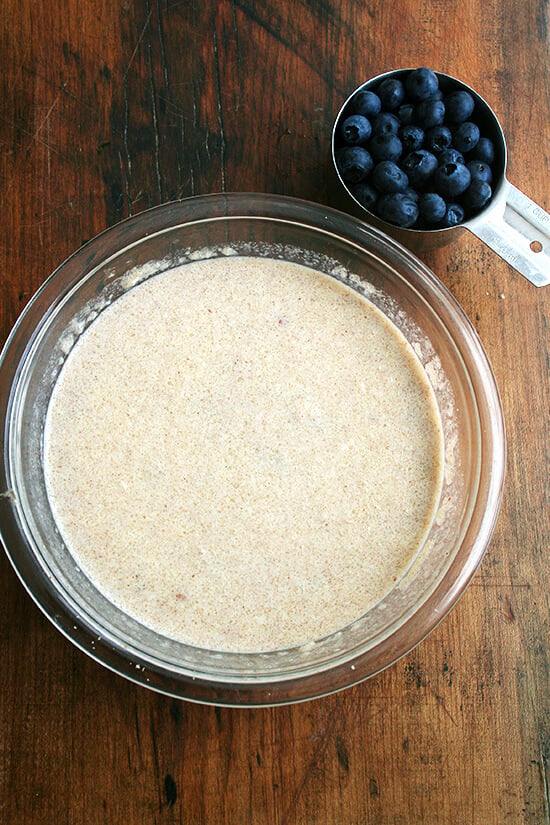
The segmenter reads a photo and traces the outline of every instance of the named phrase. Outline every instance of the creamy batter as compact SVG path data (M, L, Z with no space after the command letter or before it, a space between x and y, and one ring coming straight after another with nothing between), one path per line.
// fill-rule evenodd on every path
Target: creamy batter
M267 259L230 256L189 263L139 283L103 311L80 337L61 370L48 411L45 436L45 472L52 509L68 548L99 589L127 613L160 633L194 645L222 650L255 651L286 647L320 638L355 620L388 592L410 563L427 533L439 499L442 464L442 435L432 391L421 366L401 333L364 297L330 277L297 264Z

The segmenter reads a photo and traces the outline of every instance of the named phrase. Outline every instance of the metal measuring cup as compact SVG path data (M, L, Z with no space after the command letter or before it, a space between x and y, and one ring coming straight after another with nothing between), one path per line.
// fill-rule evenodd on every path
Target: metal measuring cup
M342 178L337 166L335 153L338 146L338 129L343 117L347 115L352 100L359 91L369 89L373 91L385 79L391 77L403 80L411 69L386 72L368 80L351 93L340 110L334 124L332 135L332 158L337 177L338 205L359 217L365 218L407 246L417 250L446 245L466 229L474 234L514 268L536 286L550 285L550 215L506 179L507 149L503 131L497 117L486 102L475 90L451 76L437 72L440 88L444 93L460 89L468 91L475 101L474 118L482 134L491 139L495 150L495 159L493 165L493 194L490 200L477 215L454 227L435 229L404 229L384 221L364 207L354 196Z

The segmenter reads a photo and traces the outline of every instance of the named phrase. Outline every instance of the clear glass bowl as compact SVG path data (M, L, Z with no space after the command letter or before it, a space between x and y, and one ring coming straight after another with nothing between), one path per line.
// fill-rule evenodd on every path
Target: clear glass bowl
M477 335L461 308L437 278L414 256L384 234L351 217L313 203L269 195L231 194L193 198L152 209L118 224L85 245L51 275L24 310L5 345L0 362L0 411L3 436L3 458L0 470L0 520L3 543L16 572L38 606L64 635L90 656L126 678L169 695L205 703L246 706L288 703L320 696L354 684L383 669L410 650L432 630L460 597L483 557L498 514L505 468L505 437L501 408L492 372ZM445 443L445 477L438 512L426 542L410 567L383 601L344 629L302 647L263 653L222 653L186 645L158 634L126 615L103 596L77 566L57 531L46 493L43 468L43 432L48 401L69 345L105 306L123 293L136 268L147 266L151 272L169 268L208 249L222 255L228 246L243 254L287 259L312 266L369 293L369 297L402 331L416 351L432 383L441 414Z

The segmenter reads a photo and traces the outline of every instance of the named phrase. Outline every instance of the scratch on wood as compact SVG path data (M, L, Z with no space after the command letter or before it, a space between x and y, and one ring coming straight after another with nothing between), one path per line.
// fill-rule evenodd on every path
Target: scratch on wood
M0 115L0 121L24 135L41 144L58 156L60 156L60 152L53 146L45 140L30 132L20 125Z
M168 91L170 85L168 71L168 65L164 40L164 34L162 24L162 20L161 9L159 0L157 0L156 6L157 10L157 23L158 35L161 57L161 62L163 71L165 87Z
M235 0L231 0L231 4L233 25L234 30L235 34L235 40L236 50L237 64L240 64L241 60L240 53L239 39L236 9Z
M155 170L157 182L157 189L160 202L163 202L163 192L162 179L160 167L160 138L158 117L156 101L156 92L154 80L154 74L151 42L149 41L147 45L148 64L151 95L151 104L154 139L154 150Z
M297 59L305 65L324 82L327 87L337 92L340 96L345 98L347 94L346 89L341 86L336 86L334 76L329 70L322 72L322 66L313 59L309 59L305 56L297 51L292 41L284 37L281 32L276 29L273 24L273 17L270 22L262 19L257 11L256 7L249 7L244 4L243 0L233 0L234 3L245 16L249 20L257 25L271 37L295 55Z
M124 183L124 190L128 207L129 216L132 214L132 203L130 195L129 187L128 170L125 168L121 153L119 151L119 162ZM123 133L123 138L127 155L127 164L131 169L131 160L129 154L127 140L127 119L126 117Z
M215 17L212 24L213 31L213 37L215 68L216 84L217 104L218 122L220 134L220 166L221 188L222 193L226 191L226 175L225 171L226 155L226 145L224 129L224 123L222 102L219 57Z
M138 713L137 704L134 707L134 720L136 739L139 753L141 751L141 747L140 730Z
M186 110L181 106L169 98L163 95L157 94L157 98L165 107L167 113L172 114L184 120L186 119Z
M546 825L550 825L550 790L548 772L548 761L541 745L540 750L540 758L539 762L543 791L543 801Z
M130 190L130 182L132 178L132 163L129 145L129 106L128 83L128 69L123 75L124 116L123 137L123 142L126 159L126 168L124 172L125 190L127 202L128 215L133 215L133 202ZM144 34L148 20L139 39L138 46Z
M43 205L40 215L37 219L27 223L22 223L21 226L24 229L35 229L41 225L48 223L50 223L53 216L68 211L75 212L75 208L81 201L67 200L48 209Z
M198 123L198 110L195 84L193 84L192 89L192 101L193 117L192 121L193 129L196 130Z
M35 131L34 136L34 140L37 140L38 136L44 127L47 123L53 111L57 105L60 97L59 91L53 102L49 108L46 114L40 123Z
M504 600L505 608L505 615L507 619L511 622L515 622L515 613L512 606L510 598L507 595Z
M338 724L343 724L343 717L345 716L347 726L353 727L354 720L362 705L362 702L356 702L344 712L340 699L330 714L326 724L303 774L299 780L286 810L279 821L279 825L287 825L293 819L297 804L311 775L326 752L334 736L334 732ZM342 741L341 737L337 738Z
M409 686L415 686L418 690L423 689L427 690L434 698L439 706L457 728L458 724L448 709L445 702L444 698L435 691L431 685L426 675L420 666L415 662L407 662L404 667L405 678Z
M159 806L162 806L162 795L160 785L160 780L161 774L159 756L157 746L155 728L155 721L153 715L151 715L150 726L151 745L155 774L157 781L157 786L159 797Z
M292 818L299 800L303 792L309 778L322 756L327 750L335 724L336 707L331 714L322 736L321 736L309 761L295 789L289 804L278 825L288 825Z
M509 588L514 589L523 588L530 589L532 585L528 582L495 582L483 580L477 581L475 580L469 583L469 588L474 588L478 587L484 589L488 588L503 589Z
M458 724L448 709L445 702L444 698L438 694L428 685L428 689L434 696L438 705L440 706L446 715L457 728Z
M148 14L144 25L140 35L139 36L129 61L127 66L124 72L124 78L126 78L135 58L138 51L146 30L150 22L152 14L152 9L150 9Z

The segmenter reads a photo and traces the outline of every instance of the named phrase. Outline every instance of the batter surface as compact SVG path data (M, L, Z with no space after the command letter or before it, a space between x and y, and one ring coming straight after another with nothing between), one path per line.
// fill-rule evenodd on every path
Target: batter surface
M230 256L185 264L137 285L101 313L77 341L62 369L48 409L45 439L45 473L52 510L69 549L100 590L126 612L161 633L195 645L222 650L268 650L312 641L346 625L385 595L413 559L435 514L441 481L442 436L432 391L419 362L401 334L369 301L330 277L296 264L265 259Z

